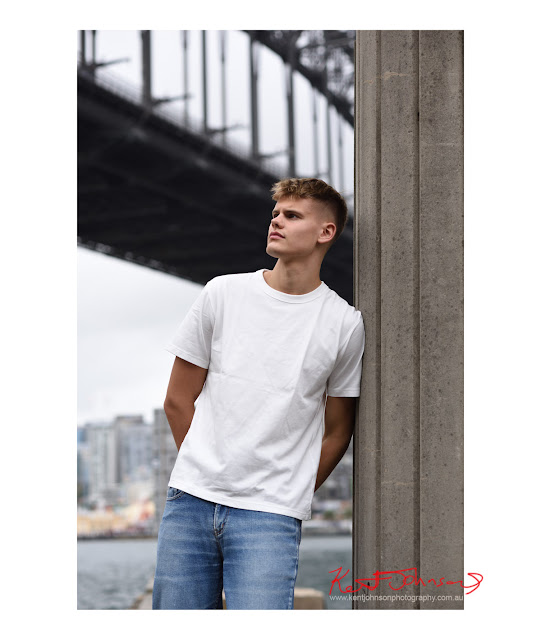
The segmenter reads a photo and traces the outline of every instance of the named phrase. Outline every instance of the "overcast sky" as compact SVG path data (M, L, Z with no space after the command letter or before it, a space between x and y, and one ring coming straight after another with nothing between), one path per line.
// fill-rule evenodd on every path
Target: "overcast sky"
M143 413L150 421L153 409L162 406L174 357L163 349L203 286L89 250L78 248L78 423L103 419L108 420L119 414Z
M113 419L116 415L141 413L150 421L154 409L162 406L174 357L163 348L195 299L202 286L106 255L78 248L78 423ZM286 123L285 82L283 64L277 57L263 48L260 53L261 75L260 91L262 152L271 153L286 148ZM231 133L231 141L246 148L250 137L249 128L248 37L241 32L229 31L227 35L228 71L228 123L244 125ZM158 31L152 33L152 50L153 94L157 97L181 95L182 89L181 38L179 31ZM104 61L127 57L131 59L104 69L134 86L140 86L141 74L140 34L136 31L97 31L97 60ZM310 86L298 76L295 85L297 104L296 116L299 145L299 175L309 175L314 169L314 152L311 122L312 107ZM221 126L219 56L219 31L209 31L207 36L209 69L209 114L211 126ZM190 115L197 120L201 113L201 31L190 31L189 35L190 53L189 83L193 99L189 101ZM347 125L344 129L345 192L352 192L353 168L353 132ZM325 116L323 99L318 99L320 135L319 154L321 170L326 168L324 128ZM332 125L336 169L337 137L337 121L333 116ZM183 104L177 102L169 106L182 112ZM89 31L87 37L87 57L90 53ZM335 186L342 188L341 182L337 176ZM269 196L269 212L273 205Z

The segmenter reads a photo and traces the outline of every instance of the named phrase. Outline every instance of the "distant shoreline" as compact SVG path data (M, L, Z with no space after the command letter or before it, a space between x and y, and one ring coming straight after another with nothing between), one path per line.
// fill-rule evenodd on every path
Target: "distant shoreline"
M102 534L104 535L86 536L77 536L77 542L82 541L122 540L151 540L149 539L157 540L157 535L128 535L122 534L116 535L112 535ZM338 535L343 536L351 536L351 532L342 530L337 530L333 529L331 530L323 531L319 530L315 531L311 530L307 530L302 532L303 537L320 537L331 536L333 537Z

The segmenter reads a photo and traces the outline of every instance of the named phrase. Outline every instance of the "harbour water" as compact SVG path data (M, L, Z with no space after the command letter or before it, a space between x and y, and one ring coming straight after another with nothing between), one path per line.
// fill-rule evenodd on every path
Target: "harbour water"
M78 609L129 609L138 596L144 591L149 579L154 575L157 540L153 539L113 540L90 540L78 542L78 591L77 595ZM322 591L325 596L327 609L351 609L351 602L347 600L330 600L328 596L332 580L336 575L335 570L342 566L341 576L350 568L347 578L351 577L351 537L346 535L326 536L304 536L301 541L298 576L296 586L313 588ZM344 578L341 582L342 589L352 583ZM332 594L338 593L336 585Z

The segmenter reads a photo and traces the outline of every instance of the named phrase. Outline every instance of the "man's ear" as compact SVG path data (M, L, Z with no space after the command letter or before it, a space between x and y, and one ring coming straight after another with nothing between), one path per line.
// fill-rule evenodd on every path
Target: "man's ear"
M320 239L326 243L330 242L336 233L336 225L332 222L326 222L322 231L320 235Z

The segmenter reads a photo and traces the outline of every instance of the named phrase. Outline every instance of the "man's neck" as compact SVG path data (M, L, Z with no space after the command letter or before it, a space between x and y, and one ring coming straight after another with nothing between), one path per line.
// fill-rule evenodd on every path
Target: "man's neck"
M322 284L319 275L319 267L316 272L312 269L307 269L306 265L285 265L278 260L273 270L264 271L263 275L268 285L281 292L293 295L301 295L309 293L317 288Z

